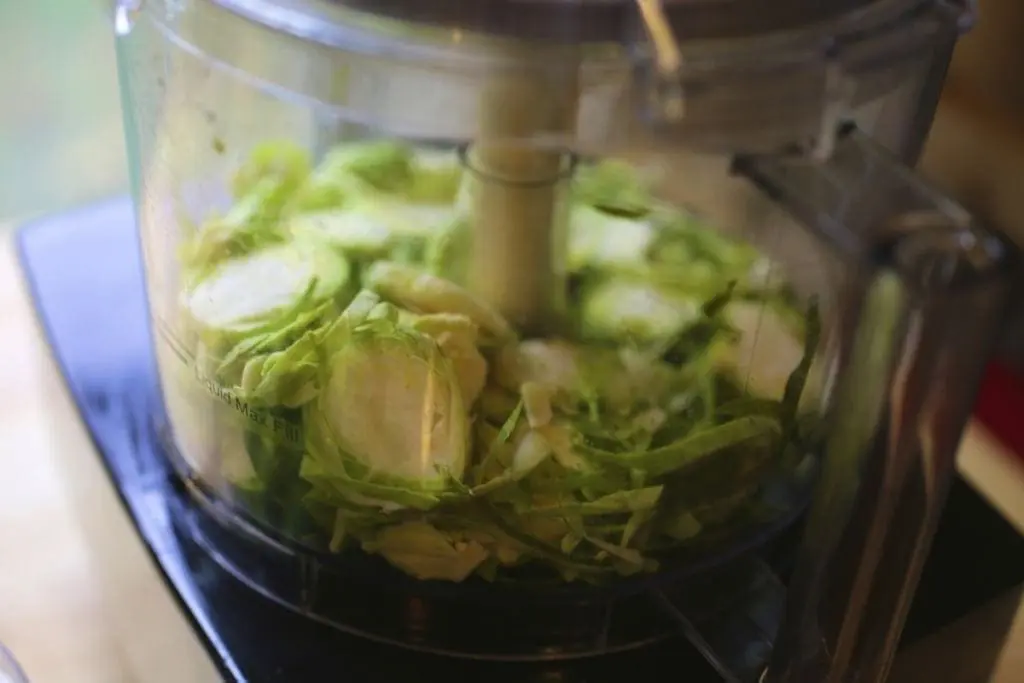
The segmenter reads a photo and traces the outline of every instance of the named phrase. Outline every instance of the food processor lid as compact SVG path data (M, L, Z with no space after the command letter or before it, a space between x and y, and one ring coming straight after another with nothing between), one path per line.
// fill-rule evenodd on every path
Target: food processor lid
M282 29L305 38L322 39L332 26L344 22L345 11L458 32L473 32L509 38L567 43L623 42L632 40L644 24L660 23L677 40L738 38L793 31L859 15L897 16L922 5L929 4L930 0L772 0L768 9L763 0L211 0L222 7L275 28Z
M498 81L575 81L574 86L548 85L548 93L578 92L578 113L570 130L545 130L531 137L531 144L602 156L611 149L635 151L684 147L716 154L775 152L795 148L812 148L826 154L839 120L895 89L926 67L934 50L946 50L973 15L966 0L773 0L770 12L757 0L200 0L194 13L180 14L177 0L157 0L147 5L154 19L207 59L243 73L269 87L282 88L339 121L409 139L462 142L479 138L479 106L488 88Z
M464 27L473 30L522 38L580 41L613 41L621 38L624 30L636 23L637 10L646 11L645 5L657 6L678 38L741 36L793 28L829 19L849 11L874 3L879 0L773 0L770 11L766 11L762 0L641 0L330 0L361 10L404 20Z

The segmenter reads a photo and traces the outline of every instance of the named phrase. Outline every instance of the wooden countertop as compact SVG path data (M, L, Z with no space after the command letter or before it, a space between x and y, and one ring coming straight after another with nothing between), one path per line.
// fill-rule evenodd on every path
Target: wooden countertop
M0 227L0 373L0 386L7 388L0 396L0 639L17 658L32 683L213 683L220 680L204 657L188 659L187 655L200 651L120 508L102 473L84 429L50 359L32 313L9 236L11 232ZM91 553L72 501L72 488L91 488L105 507L98 519L110 536L102 563ZM109 590L111 577L103 573L116 566L115 590Z
M19 659L33 683L212 683L218 679L206 658L185 656L200 650L162 585L114 498L97 464L90 465L90 445L49 359L31 311L9 239L0 240L0 350L0 455L0 639ZM998 445L979 428L973 427L961 454L962 468L1024 529L1024 477L1017 465L1001 455ZM81 520L76 519L69 494L72 488L93 488L105 509L100 517L106 538L100 563L88 547ZM996 683L1018 683L1024 679L1024 618L1017 617L1018 626L1004 655ZM925 672L925 662L900 677L900 681L958 683ZM104 573L116 566L115 590L109 591L110 577ZM962 683L983 683L966 679Z

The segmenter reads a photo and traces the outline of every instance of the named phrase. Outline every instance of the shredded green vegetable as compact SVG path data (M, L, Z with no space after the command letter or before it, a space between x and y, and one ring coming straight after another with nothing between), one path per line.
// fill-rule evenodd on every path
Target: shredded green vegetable
M725 239L682 211L659 204L632 168L616 161L582 165L573 183L567 266L572 274L569 320L559 338L520 339L519 330L466 287L460 193L463 174L457 155L380 142L340 145L315 166L302 149L274 141L256 148L232 181L232 208L209 219L183 248L182 311L195 362L223 400L245 408L243 448L250 462L220 473L247 509L303 540L338 552L355 547L380 556L414 578L452 581L513 575L519 566L547 567L566 580L592 580L657 570L661 555L719 529L756 495L763 473L782 466L787 452L812 448L806 441L816 418L806 399L813 386L821 323L816 306L796 309L788 292L761 287L752 273L761 256L747 245ZM753 354L769 336L781 350Z

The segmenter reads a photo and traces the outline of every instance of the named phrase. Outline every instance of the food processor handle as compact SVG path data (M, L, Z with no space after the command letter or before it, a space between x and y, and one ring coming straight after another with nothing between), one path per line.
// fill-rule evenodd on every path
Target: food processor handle
M786 599L787 604L763 683L879 683L886 680L952 479L959 442L971 414L981 375L998 337L1013 291L1020 281L1019 259L1009 242L982 228L969 214L856 129L844 130L829 161L770 156L739 159L735 168L836 249L843 264L838 305L838 357L821 474Z

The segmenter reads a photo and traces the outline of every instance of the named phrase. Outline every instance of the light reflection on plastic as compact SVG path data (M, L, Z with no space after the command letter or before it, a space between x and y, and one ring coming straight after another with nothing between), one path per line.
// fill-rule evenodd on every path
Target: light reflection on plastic
M136 17L141 8L142 0L119 0L116 5L114 17L114 28L117 36L127 36L131 31L134 25Z

